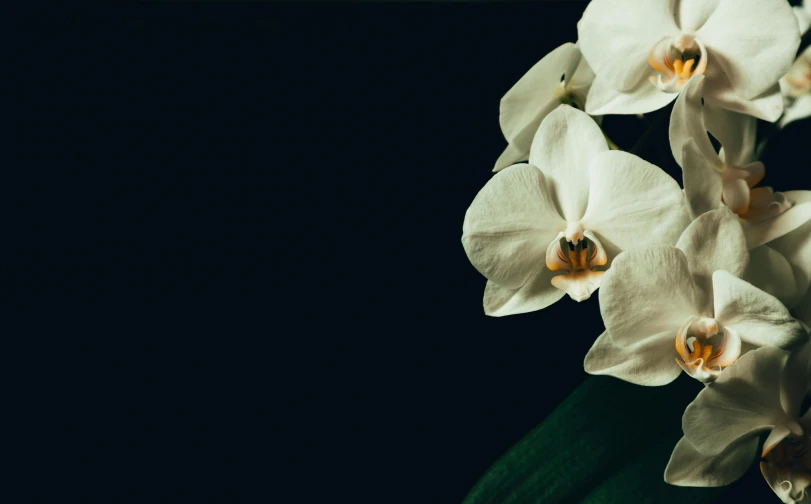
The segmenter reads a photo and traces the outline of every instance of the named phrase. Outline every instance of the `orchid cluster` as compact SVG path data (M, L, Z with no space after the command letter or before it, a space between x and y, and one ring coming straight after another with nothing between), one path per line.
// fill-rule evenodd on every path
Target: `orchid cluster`
M811 47L799 52L802 34L811 24L810 3L793 8L784 0L591 0L578 24L578 43L565 43L540 60L502 97L499 120L508 146L495 163L494 174L473 200L464 218L462 242L470 262L487 280L482 303L487 316L504 316L544 309L566 296L580 302L597 293L605 329L585 357L584 368L589 374L613 376L641 386L660 386L672 382L683 372L705 385L683 415L684 436L675 448L663 476L668 483L685 486L718 486L732 483L757 461L768 484L784 503L811 503L811 410L803 411L811 394L811 190L776 192L761 184L767 167L757 159L756 138L758 120L782 126L811 115ZM669 141L672 155L682 172L681 184L660 168L611 144L601 128L603 115L651 113L670 105Z

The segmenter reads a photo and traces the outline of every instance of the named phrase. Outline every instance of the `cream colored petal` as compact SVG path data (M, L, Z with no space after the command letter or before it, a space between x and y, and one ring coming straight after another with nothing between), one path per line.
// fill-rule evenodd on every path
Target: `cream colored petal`
M551 240L566 226L553 206L543 174L534 166L523 164L512 166L494 175L474 199L467 211L463 227L462 243L472 265L488 279L506 288L519 288L533 272L544 267L546 249Z
M584 368L587 373L595 375L606 375L615 377L635 384L649 386L659 386L669 384L678 377L681 371L674 359L678 358L673 346L673 332L666 331L641 340L630 346L624 347L617 346L606 331L597 339L587 354L584 361Z
M694 219L705 213L723 206L722 197L722 179L721 175L704 156L700 151L695 140L691 138L686 141L682 150L683 180L685 197L690 217Z
M509 289L488 281L484 292L483 303L485 314L495 317L525 313L540 310L547 307L561 299L566 294L552 285L551 280L556 273L544 268L540 270L536 271L519 289Z
M587 95L588 91L594 80L595 75L590 66L585 59L581 57L575 70L574 74L570 77L568 72L566 76L566 85L570 92L581 95L584 100Z
M761 457L766 457L772 449L790 434L791 434L791 430L786 425L778 425L773 429L772 429L764 443L761 454Z
M578 222L585 212L590 190L589 168L592 158L609 149L600 127L585 113L567 105L561 105L548 115L541 124L533 140L530 152L530 162L542 170L547 181L553 201L560 214L569 222Z
M718 72L711 78L707 77L704 96L706 104L720 107L743 114L747 114L769 122L774 122L783 114L784 101L779 84L775 84L759 95L751 99L745 99L738 95L729 80L723 72ZM714 57L710 54L710 60Z
M705 122L707 129L721 144L725 153L725 161L730 164L740 166L750 163L754 157L757 127L756 118L750 115L735 112L716 106L706 104L703 109Z
M552 278L552 284L557 288L567 293L574 301L581 302L587 300L600 286L604 271L579 270L581 271L573 271L564 275L559 275Z
M798 228L770 242L769 246L786 258L791 267L796 285L796 298L789 298L786 303L791 309L807 293L811 282L811 219ZM811 195L811 191L801 191L807 195ZM795 193L791 193L794 199L799 199Z
M761 181L765 175L765 165L760 161L746 164L738 168L747 173L746 177L744 179L750 189ZM758 189L753 189L752 192L756 191ZM751 199L753 196L749 195Z
M750 250L750 261L742 278L756 287L774 296L785 305L790 308L796 305L802 297L808 286L807 279L799 276L784 255L767 245L763 245Z
M685 164L682 159L682 151L685 143L691 139L695 142L702 158L710 165L715 168L720 168L723 164L708 137L704 117L704 108L702 104L702 98L705 79L703 75L697 75L690 79L676 100L671 115L669 127L669 140L673 156L681 167L685 169Z
M808 335L802 327L791 315L786 307L776 298L726 271L719 270L712 273L713 285L715 317L722 326L735 329L742 340L760 346L776 346L790 350L808 341Z
M746 235L749 248L754 248L777 239L808 223L811 218L811 202L794 203L788 210L772 218L753 222L743 222L742 224ZM794 201L794 194L802 192L811 192L811 191L793 191L784 193L789 201Z
M677 182L659 168L629 153L618 151L609 151L594 157L589 168L591 186L587 211L582 220L583 227L596 233L603 242L609 242L615 247L626 250L639 246L674 244L689 222L689 218L683 196Z
M694 448L684 436L677 444L666 467L664 478L667 483L678 486L697 487L711 487L724 486L737 481L756 460L758 441L756 437L743 439L730 445L726 450L716 455L705 455Z
M497 172L502 170L507 167L520 162L527 162L529 155L529 148L528 144L524 150L513 144L508 144L508 145L497 160L492 171Z
M765 347L744 354L736 363L726 368L712 385L705 387L685 410L682 425L686 438L694 448L703 454L710 455L720 454L738 440L755 438L762 432L770 431L774 426L785 423L787 418L781 406L779 396L780 383L788 352L772 347Z
M678 93L669 93L660 90L645 78L632 88L626 91L620 91L610 86L604 79L597 74L588 93L586 101L586 112L592 115L625 114L644 114L663 108L677 98ZM782 105L782 94L780 98Z
M800 43L800 37L796 19L789 4L784 0L722 0L706 22L695 34L711 52L709 64L720 66L733 84L737 94L745 99L751 99L767 90L788 72Z
M684 252L693 279L701 294L709 297L702 304L709 303L712 296L713 272L717 270L725 270L736 276L742 276L750 259L743 229L737 217L726 208L720 208L702 214L688 226L677 242L676 247Z
M703 26L717 7L720 0L677 0L674 9L677 23L681 30L686 33L694 33Z

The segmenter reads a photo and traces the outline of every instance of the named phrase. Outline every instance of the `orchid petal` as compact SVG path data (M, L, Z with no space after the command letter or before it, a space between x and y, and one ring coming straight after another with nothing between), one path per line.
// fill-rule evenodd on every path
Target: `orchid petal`
M783 114L784 100L778 82L752 99L745 99L738 95L726 75L722 72L718 72L706 81L704 97L706 105L716 106L743 114L747 114L769 122L774 122Z
M492 171L497 172L502 170L507 167L520 162L524 162L523 165L528 160L529 152L529 148L523 149L513 143L509 144L498 158Z
M778 392L783 369L789 353L774 347L764 347L742 355L736 363L726 368L716 381L702 390L685 410L682 421L685 436L692 446L702 454L711 455L719 454L740 439L756 437L760 432L767 431L788 420L781 406Z
M710 60L712 65L719 65L734 85L737 94L745 99L751 99L770 88L777 80L788 72L800 43L800 37L796 19L789 4L784 0L722 0L707 21L696 33L696 37L702 40L711 53Z
M762 450L761 457L766 457L770 451L784 439L791 434L791 430L786 425L776 425L771 431L764 442Z
M672 0L648 0L644 2L633 0L593 0L586 8L582 17L577 26L579 42L584 56L596 74L607 81L616 90L628 90L643 79L649 67L648 56L650 48L663 37L676 35L679 31L673 16Z
M462 240L468 258L476 269L490 280L508 288L519 288L536 269L543 268L546 248L555 235L565 227L565 223L553 206L543 173L536 167L525 164L512 166L494 175L475 197L465 215Z
M612 246L624 250L643 245L673 245L690 221L682 193L676 181L660 169L636 156L622 151L608 151L594 157L589 168L591 185L587 211L582 219L583 228L595 231L603 242L610 242Z
M624 347L628 347L654 335L669 332L674 336L686 319L693 315L703 315L708 309L699 304L700 294L696 289L689 271L687 259L682 251L673 247L658 246L632 249L618 255L603 278L599 296L601 313L606 329L615 344Z
M728 485L739 479L756 460L758 441L757 437L742 439L731 444L727 449L716 455L705 455L694 448L684 436L677 444L666 467L664 478L667 483L678 486L699 487L714 487Z
M674 10L676 17L677 24L684 33L690 34L694 33L703 26L718 6L720 0L677 0Z
M791 315L786 307L776 298L726 271L719 270L712 273L715 317L723 326L735 329L742 340L760 346L776 346L789 349L793 346L802 344L808 340L808 335L799 323Z
M680 375L681 369L674 360L678 356L673 350L673 331L667 331L642 339L627 347L617 346L606 331L598 337L584 359L584 368L587 373L594 375L609 375L638 385L651 386L659 386L669 384Z
M769 462L764 460L760 464L760 468L764 478L775 493L785 504L811 504L811 494L808 493L808 487L811 486L811 475L807 471L797 470L789 466Z
M679 95L672 110L669 128L669 139L672 153L678 164L684 168L685 164L682 159L682 150L686 141L692 138L703 158L713 167L718 168L722 167L722 162L709 139L704 120L702 97L705 79L703 75L697 75L690 79L685 87Z
M588 91L594 80L595 75L588 63L581 55L576 68L573 74L567 73L565 77L565 85L570 92L581 96L585 99L587 95ZM579 51L579 44L578 46L578 53Z
M700 293L708 296L707 304L713 295L713 272L717 270L725 270L736 276L742 276L749 261L749 256L745 236L738 218L726 208L720 208L701 215L689 225L678 240L676 247L684 252L693 279Z
M811 220L797 228L770 242L769 246L784 256L791 265L797 287L797 291L801 294L806 292L811 284ZM811 199L811 191L792 191L786 196L796 201L807 198Z
M545 308L561 299L566 293L553 286L550 280L558 273L550 271L546 268L542 268L532 274L522 286L516 289L509 289L501 286L491 281L487 282L483 298L484 313L489 316L498 317L535 311Z
M754 248L777 239L795 230L809 222L811 219L811 201L805 202L799 202L797 199L797 193L811 193L811 191L792 191L783 193L786 198L793 203L793 206L784 212L772 218L758 221L742 223L746 235L749 248Z
M683 173L684 193L690 217L694 219L705 213L723 206L722 197L722 178L719 172L708 162L699 148L694 138L690 138L685 142L682 150L681 161Z
M578 222L585 212L589 196L589 166L592 159L599 154L609 150L605 138L599 126L585 113L567 105L561 105L547 116L540 125L532 143L529 159L531 164L540 167L546 178L553 200L561 215L569 222Z
M727 164L739 166L745 165L753 159L756 139L757 122L754 116L739 113L712 105L706 104L703 109L706 128L721 144L725 154L723 159Z
M751 250L749 264L742 278L756 287L770 294L778 299L789 308L798 303L808 286L807 277L802 277L796 273L784 255L768 245L763 245ZM811 245L811 240L807 240ZM807 250L810 255L811 250Z
M499 120L502 131L509 144L497 162L493 171L498 171L517 161L528 159L531 143L543 119L561 103L556 93L561 87L561 76L569 71L569 67L574 67L581 58L578 48L572 43L565 43L552 51L537 63L524 75L517 82L501 99Z
M601 75L596 75L586 99L586 113L593 115L622 114L642 114L661 109L677 98L678 93L671 93L662 91L648 81L644 79L627 91L619 91L612 87L608 83ZM782 95L779 96L782 104Z

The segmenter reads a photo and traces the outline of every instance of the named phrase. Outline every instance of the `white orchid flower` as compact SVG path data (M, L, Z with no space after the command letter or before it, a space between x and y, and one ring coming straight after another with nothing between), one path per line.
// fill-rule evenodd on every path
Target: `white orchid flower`
M794 121L806 118L811 116L811 45L799 55L789 71L779 82L784 99L784 113L779 122L781 128Z
M746 270L748 255L746 240L739 220L725 207L704 214L690 224L674 247L649 247L630 250L618 255L604 276L599 296L601 312L606 330L595 342L584 360L585 369L589 374L610 375L636 384L654 386L670 383L683 371L704 383L713 381L747 349L743 345L791 347L807 339L808 335L779 300L738 277Z
M789 69L799 46L800 37L796 19L789 4L784 0L591 0L578 25L578 34L581 50L596 76L587 98L586 111L594 115L647 113L661 108L673 101L692 76L705 75L708 82L705 99L713 105L758 117L773 122L779 118L783 107L778 81Z
M483 302L486 315L499 316L539 310L557 301L567 293L576 301L586 300L599 287L604 272L596 268L606 266L619 251L646 244L673 244L689 221L680 188L674 180L660 169L631 154L609 150L601 129L588 114L566 105L561 105L543 120L531 144L528 164L516 164L497 173L476 196L465 215L462 242L472 264L488 279Z
M755 118L701 103L707 80L702 76L696 76L685 88L674 105L671 117L669 134L672 153L683 170L684 191L691 217L695 217L709 210L726 205L742 219L752 248L772 240L801 226L811 218L811 205L792 199L797 193L776 193L769 187L752 188L766 175L763 163L754 160L756 129ZM723 148L717 154L707 134L708 129L720 142Z
M682 420L684 436L675 448L665 472L665 482L681 486L720 486L729 484L740 478L756 459L759 435L768 432L761 454L761 471L772 489L786 504L811 503L808 493L811 474L811 411L800 416L800 408L808 392L811 363L810 345L806 344L804 348L791 353L772 347L765 347L750 352L725 371L718 380L703 389L686 409Z
M595 75L582 57L578 45L571 43L565 43L548 54L531 68L501 99L499 120L502 131L509 144L497 160L493 171L499 171L517 162L528 159L531 144L541 122L549 113L561 104L569 104L585 111L585 99Z

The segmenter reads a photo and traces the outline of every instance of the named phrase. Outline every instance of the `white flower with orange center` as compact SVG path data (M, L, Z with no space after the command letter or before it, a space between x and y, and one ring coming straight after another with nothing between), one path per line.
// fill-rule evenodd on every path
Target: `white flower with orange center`
M586 111L595 115L644 113L659 109L672 102L693 75L704 75L708 80L706 100L711 104L771 121L778 120L783 106L778 81L789 69L800 43L798 24L789 4L784 0L591 0L578 25L578 34L581 51L596 75L587 98Z
M606 330L596 341L585 358L584 367L590 374L609 375L640 385L663 385L675 380L682 371L704 383L713 381L747 349L762 346L788 347L805 341L809 336L778 299L739 278L746 268L749 257L746 240L739 220L725 207L704 214L690 224L674 247L650 247L633 249L619 255L603 278L600 293L600 308Z
M665 472L665 481L674 485L706 487L727 485L739 479L756 460L760 434L768 433L760 454L762 474L775 493L787 504L807 504L811 499L811 410L801 415L801 407L808 391L811 361L811 345L806 344L804 348L789 352L773 347L765 347L750 352L729 368L713 383L704 388L686 409L682 420L684 435L675 448Z
M676 181L658 168L631 154L609 150L601 129L587 114L567 105L561 105L543 120L532 142L528 164L515 164L497 173L476 196L465 215L462 242L472 264L488 279L483 304L487 315L499 316L539 310L557 301L566 294L576 301L586 300L598 288L611 259L623 250L650 244L673 244L689 222L681 191Z
M565 43L548 54L531 68L501 99L499 121L502 132L509 144L497 160L493 171L499 171L517 162L528 159L531 144L541 122L549 113L561 104L569 104L584 111L586 97L594 76L590 68L583 58L577 45L572 43Z

